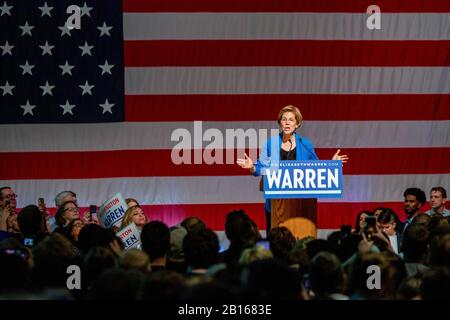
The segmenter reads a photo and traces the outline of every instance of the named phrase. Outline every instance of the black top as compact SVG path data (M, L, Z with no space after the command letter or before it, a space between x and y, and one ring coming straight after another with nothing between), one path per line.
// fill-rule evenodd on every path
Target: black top
M296 160L296 148L293 148L291 151L287 151L281 148L280 153L280 159L283 160Z

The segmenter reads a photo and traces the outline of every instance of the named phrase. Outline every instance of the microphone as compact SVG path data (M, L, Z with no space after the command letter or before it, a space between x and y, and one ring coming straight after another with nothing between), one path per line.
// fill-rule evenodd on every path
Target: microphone
M318 159L314 152L311 151L303 142L301 137L299 137L299 140L302 145L311 153L311 156L312 154L317 161Z
M291 137L288 141L290 144L290 148L286 156L286 161L289 157L290 153L291 153L293 144L292 145Z
M289 151L293 150L292 149L292 142L290 138L288 141L290 144L290 150Z

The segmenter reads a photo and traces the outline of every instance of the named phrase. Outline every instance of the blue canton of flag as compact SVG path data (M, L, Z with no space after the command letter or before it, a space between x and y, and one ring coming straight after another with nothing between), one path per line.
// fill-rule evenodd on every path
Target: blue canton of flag
M38 1L32 0L0 0L0 123L73 123L115 122L124 120L123 32L122 16L122 0L95 1L57 0ZM67 13L67 8L73 4L80 8L80 29L70 28L67 22L72 13Z

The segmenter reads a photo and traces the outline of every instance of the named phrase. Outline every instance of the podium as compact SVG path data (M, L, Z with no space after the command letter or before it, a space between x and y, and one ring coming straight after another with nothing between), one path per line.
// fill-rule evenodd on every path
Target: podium
M264 197L271 202L271 228L277 227L283 222L294 217L302 217L310 220L317 225L317 198L338 198L342 196L342 162L333 160L321 160L305 161L299 160L293 161L287 160L269 168L261 180L260 185L260 190L264 192Z
M271 228L278 227L280 223L285 221L290 218L297 217L302 217L306 218L310 220L317 226L317 198L306 198L304 199L271 199Z
M292 199L268 199L271 203L271 207L270 218L271 223L270 228L274 228L279 226L279 224L291 218L296 217L302 217L306 218L310 220L317 226L317 198L294 198ZM263 188L263 178L261 178L260 183L260 191L264 191Z

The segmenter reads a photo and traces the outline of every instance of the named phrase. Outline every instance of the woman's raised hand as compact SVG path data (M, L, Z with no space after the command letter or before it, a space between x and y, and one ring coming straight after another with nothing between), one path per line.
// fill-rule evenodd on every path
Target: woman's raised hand
M346 155L339 155L340 151L340 150L339 148L332 158L332 160L340 160L344 163L346 163L348 159L348 156Z
M252 169L254 165L254 164L251 158L245 153L244 154L245 159L240 159L238 158L236 162L241 168L246 169Z

